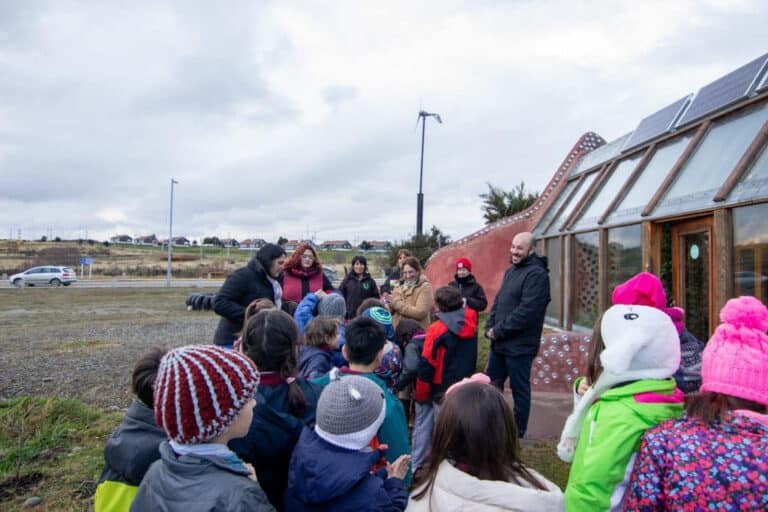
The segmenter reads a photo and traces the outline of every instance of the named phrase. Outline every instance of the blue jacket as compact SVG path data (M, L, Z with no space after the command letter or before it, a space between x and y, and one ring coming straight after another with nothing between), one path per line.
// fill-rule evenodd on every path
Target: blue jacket
M306 326L311 320L317 316L316 312L319 300L315 293L309 293L302 299L294 313L294 318L299 328L300 334L304 337ZM332 360L332 366L340 367L346 364L346 362L341 354L341 349L345 343L345 326L342 322L339 326L339 341L338 339L339 349L331 352Z
M365 452L346 449L335 446L322 439L313 431L307 428L303 431L294 451L289 468L288 481L285 497L285 509L294 512L319 512L323 511L342 512L349 511L392 512L403 511L408 504L408 493L403 480L396 478L386 478L386 470L381 470L375 474L370 474L371 467L379 461L383 455L380 450Z
M260 385L256 395L257 404L254 409L252 422L248 434L243 438L230 441L229 448L245 461L253 465L260 485L276 510L283 510L283 497L287 481L289 463L295 445L304 427L314 427L316 406L322 389L320 386L298 378L295 382L300 386L307 402L307 407L303 416L299 419L289 413L288 384L283 383L275 386Z
M298 375L303 378L308 379L312 379L320 377L329 372L333 368L332 356L331 352L315 346L304 345L300 347L298 361Z

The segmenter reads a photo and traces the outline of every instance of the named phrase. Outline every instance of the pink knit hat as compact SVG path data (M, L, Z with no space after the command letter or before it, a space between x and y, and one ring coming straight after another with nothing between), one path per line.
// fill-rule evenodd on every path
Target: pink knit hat
M631 278L625 282L615 287L612 296L612 305L640 305L654 307L658 309L664 309L668 300L662 283L658 277L648 272L641 272Z
M702 392L708 391L720 393L768 405L768 334L768 309L753 296L743 296L729 300L720 312L721 323L717 328L703 351L702 360Z

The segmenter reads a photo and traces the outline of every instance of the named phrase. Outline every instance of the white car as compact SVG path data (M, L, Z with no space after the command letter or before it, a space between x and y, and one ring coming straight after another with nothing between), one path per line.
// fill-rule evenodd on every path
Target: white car
M17 287L41 285L59 286L63 285L68 286L76 281L76 273L70 267L56 266L41 266L39 267L34 267L24 272L13 275L9 278L9 282Z

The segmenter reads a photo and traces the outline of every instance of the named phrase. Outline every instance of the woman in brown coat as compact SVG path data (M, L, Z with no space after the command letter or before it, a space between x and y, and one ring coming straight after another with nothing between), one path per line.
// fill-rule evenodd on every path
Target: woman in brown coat
M392 312L393 323L396 327L402 318L409 318L416 321L426 330L430 323L430 315L433 309L433 294L431 284L423 274L419 260L412 256L406 258L402 265L401 276L401 281L393 287L388 309Z

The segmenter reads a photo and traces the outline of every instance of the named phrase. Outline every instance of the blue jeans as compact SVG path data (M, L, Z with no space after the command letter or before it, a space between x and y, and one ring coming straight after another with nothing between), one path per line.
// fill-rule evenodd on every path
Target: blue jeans
M514 403L513 411L519 438L524 437L527 427L531 404L531 395L530 376L534 355L528 355L510 356L498 354L491 349L489 357L486 373L497 388L503 391L505 382L508 376Z

